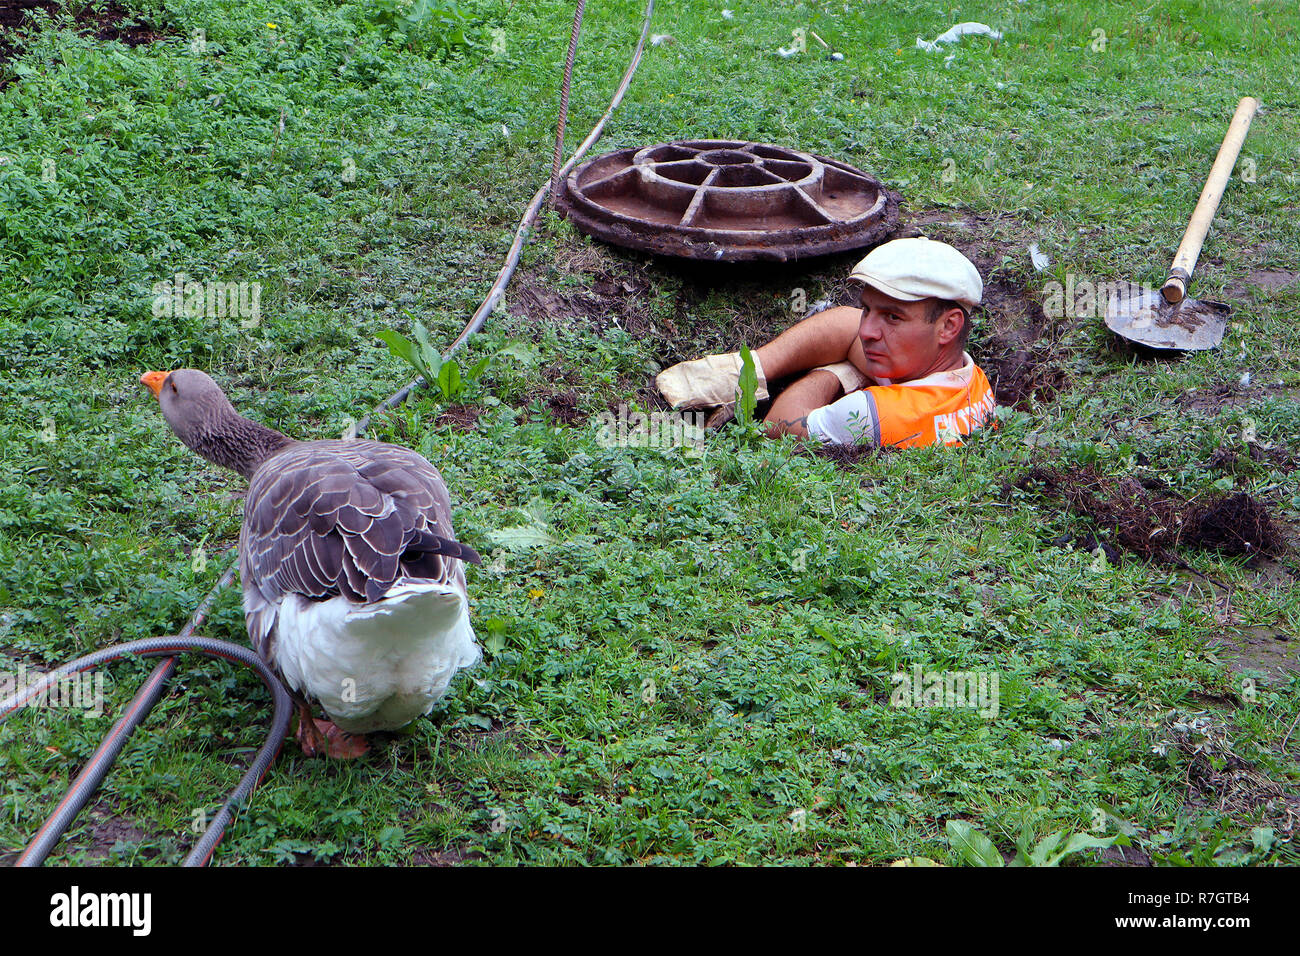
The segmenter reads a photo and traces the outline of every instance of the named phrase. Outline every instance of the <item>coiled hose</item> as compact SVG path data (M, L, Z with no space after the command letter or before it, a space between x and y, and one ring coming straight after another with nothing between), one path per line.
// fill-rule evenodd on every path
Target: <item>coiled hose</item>
M208 638L175 636L143 639L111 647L85 655L45 675L42 679L0 703L0 722L61 679L128 656L166 657L143 683L121 717L78 774L66 794L15 863L20 867L39 866L101 783L132 732L150 712L177 667L177 654L191 652L243 664L255 669L272 696L274 708L272 724L266 740L249 767L184 861L185 866L206 866L232 817L270 768L280 750L293 714L293 705L281 681L253 651L236 644Z

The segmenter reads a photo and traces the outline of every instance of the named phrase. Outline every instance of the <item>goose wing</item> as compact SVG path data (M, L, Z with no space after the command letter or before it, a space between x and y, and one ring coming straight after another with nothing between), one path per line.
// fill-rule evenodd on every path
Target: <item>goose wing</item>
M250 635L259 652L270 660L276 611L287 595L296 594L320 601L339 594L359 604L377 601L399 580L415 578L464 587L463 561L481 562L476 551L454 540L447 488L436 468L420 455L406 448L377 442L336 440L298 443L269 459L252 477L246 499L240 549L240 563Z

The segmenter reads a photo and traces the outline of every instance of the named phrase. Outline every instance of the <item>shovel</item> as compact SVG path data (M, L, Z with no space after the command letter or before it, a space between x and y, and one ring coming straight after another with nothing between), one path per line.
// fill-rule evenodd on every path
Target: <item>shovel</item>
M1243 97L1238 105L1164 283L1159 292L1133 284L1124 285L1108 299L1105 320L1107 327L1120 336L1151 348L1183 350L1206 350L1220 345L1231 309L1223 303L1187 298L1188 287L1204 241L1258 105L1256 98Z

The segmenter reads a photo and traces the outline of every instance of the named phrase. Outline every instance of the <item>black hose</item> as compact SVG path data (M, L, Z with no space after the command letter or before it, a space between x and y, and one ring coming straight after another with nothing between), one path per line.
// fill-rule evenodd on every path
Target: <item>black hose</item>
M145 681L116 724L84 766L65 795L16 862L19 867L39 866L101 783L132 732L142 722L161 695L168 679L175 672L178 653L192 652L244 664L255 669L271 693L274 705L273 721L266 740L243 777L186 858L184 866L205 866L230 820L273 763L287 734L293 713L292 701L279 679L253 651L235 644L208 638L176 636L144 639L111 647L83 656L45 675L38 681L0 703L0 722L61 679L126 656L165 657Z

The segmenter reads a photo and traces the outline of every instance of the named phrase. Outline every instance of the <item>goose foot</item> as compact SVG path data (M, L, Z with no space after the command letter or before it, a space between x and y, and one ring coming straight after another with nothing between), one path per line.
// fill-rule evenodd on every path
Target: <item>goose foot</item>
M300 711L297 739L305 756L312 757L322 755L335 759L356 759L366 754L371 749L364 735L345 733L333 723L325 720L312 719L308 711Z

